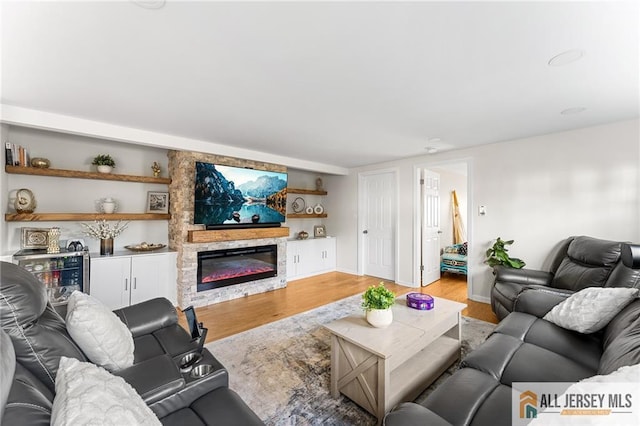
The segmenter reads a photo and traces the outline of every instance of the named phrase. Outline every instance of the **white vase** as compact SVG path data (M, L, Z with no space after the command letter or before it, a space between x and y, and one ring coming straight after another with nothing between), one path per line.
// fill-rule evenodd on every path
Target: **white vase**
M371 309L366 311L366 318L370 325L377 328L383 328L388 326L392 323L393 319L393 313L391 308L386 309Z
M97 167L97 171L100 173L104 173L106 174L111 173L112 169L112 167L107 165L98 165Z
M116 201L110 198L107 198L102 201L101 206L103 212L107 214L110 214L115 212L116 208Z

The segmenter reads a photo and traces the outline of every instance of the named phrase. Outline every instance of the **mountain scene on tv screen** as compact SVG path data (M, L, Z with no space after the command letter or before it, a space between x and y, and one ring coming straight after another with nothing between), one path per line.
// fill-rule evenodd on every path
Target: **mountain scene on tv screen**
M285 221L286 205L286 174L259 170L224 166L196 162L194 223L211 225L249 223L279 223Z

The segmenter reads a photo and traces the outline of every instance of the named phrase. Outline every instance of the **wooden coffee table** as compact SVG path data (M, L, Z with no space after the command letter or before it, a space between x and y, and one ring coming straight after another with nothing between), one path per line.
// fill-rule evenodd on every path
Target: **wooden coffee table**
M381 422L385 414L400 402L413 400L460 357L461 339L461 312L467 305L439 298L434 298L434 309L427 311L418 310L407 307L405 295L397 298L393 309L393 323L386 328L375 328L367 323L363 313L349 316L335 321L324 326L331 332L331 393L334 398L342 393L372 414Z

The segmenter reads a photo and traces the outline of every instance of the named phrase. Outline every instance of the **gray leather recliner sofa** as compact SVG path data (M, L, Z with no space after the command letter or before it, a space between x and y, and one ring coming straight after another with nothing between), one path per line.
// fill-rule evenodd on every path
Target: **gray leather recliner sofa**
M228 388L228 372L205 347L200 364L212 365L212 373L202 378L194 378L179 368L183 356L198 349L188 332L179 325L176 310L168 300L159 298L114 311L131 331L134 338L134 366L114 372L126 380L165 425L200 425L216 423L228 425L262 425L263 423L235 392ZM2 328L0 346L2 387L1 399L0 424L49 425L55 390L55 379L60 358L64 356L87 362L87 358L67 332L65 322L49 303L44 285L25 269L3 261L0 265L0 324Z
M621 242L604 240L586 236L578 236L569 238L561 242L550 256L549 271L544 271L525 269L516 269L500 266L494 268L495 278L491 293L491 300L492 310L500 320L504 319L508 314L514 311L514 306L520 293L527 288L552 289L570 294L588 287L638 287L640 284L634 280L635 274L621 263Z
M514 303L514 312L507 316L481 346L469 354L462 362L459 369L428 396L422 404L410 403L401 403L384 418L385 426L436 425L489 425L496 426L512 424L511 409L511 383L516 382L574 382L599 374L609 374L621 367L640 363L640 298L625 307L600 333L583 334L561 328L541 318L552 308L570 295L566 291L544 288L529 287L522 290ZM625 276L638 286L640 279L640 246L625 246L622 258L628 271Z

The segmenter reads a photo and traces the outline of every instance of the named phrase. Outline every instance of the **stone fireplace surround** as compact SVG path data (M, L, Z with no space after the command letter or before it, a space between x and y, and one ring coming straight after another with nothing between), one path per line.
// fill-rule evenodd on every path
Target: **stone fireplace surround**
M286 287L286 246L287 236L259 238L259 230L252 229L234 230L234 235L246 235L246 239L239 239L224 241L209 241L189 242L189 231L205 230L203 225L193 225L195 161L234 166L247 167L282 172L286 172L286 167L272 164L202 153L170 150L168 154L169 160L169 174L172 180L169 187L170 197L169 247L177 251L177 297L179 306L183 308L191 305L199 307ZM197 292L197 252L204 251L259 246L276 244L278 261L276 277L269 278L205 291ZM207 231L213 233L226 231Z

